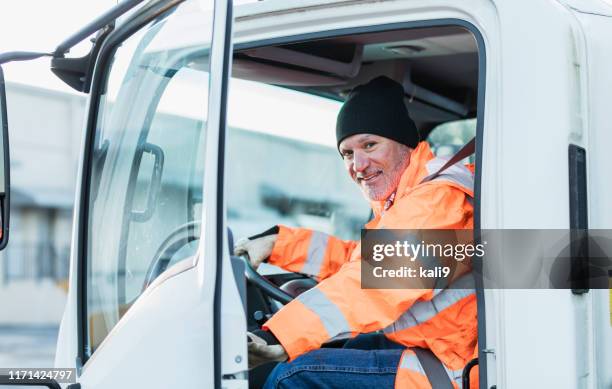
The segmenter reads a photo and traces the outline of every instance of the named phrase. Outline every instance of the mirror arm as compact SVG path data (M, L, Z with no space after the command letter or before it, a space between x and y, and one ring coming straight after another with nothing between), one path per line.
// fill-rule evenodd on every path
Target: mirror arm
M62 57L73 47L84 40L95 32L104 28L109 24L114 23L115 20L143 2L143 0L126 0L119 3L89 23L81 29L58 45L53 55L55 57Z
M27 61L35 59L46 56L53 56L53 53L39 52L17 51L10 52L0 53L0 65L10 62L17 61Z
M51 70L63 81L76 90L81 92L88 93L90 85L92 69L91 63L96 57L100 47L100 42L112 31L115 20L126 13L131 10L145 0L126 0L118 4L91 22L59 44L53 53L44 52L36 52L18 51L8 52L0 54L0 65L10 62L17 61L26 61L36 59L43 57L53 57L51 64ZM99 34L93 40L94 46L88 55L80 58L64 58L65 54L72 48L96 32Z
M92 65L98 54L103 42L113 29L113 25L109 24L98 32L97 36L91 40L93 44L92 48L88 54L82 57L76 58L66 58L62 56L58 56L56 50L56 54L51 60L51 71L59 78L75 90L85 93L89 93L91 84L93 69Z

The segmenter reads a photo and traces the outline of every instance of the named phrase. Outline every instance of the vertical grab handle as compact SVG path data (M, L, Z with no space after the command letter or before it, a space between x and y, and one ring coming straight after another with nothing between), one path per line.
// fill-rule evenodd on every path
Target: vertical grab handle
M578 295L583 294L588 292L590 287L589 282L589 252L588 207L587 178L587 158L585 149L574 144L570 144L568 150L569 170L569 192L570 224L570 245L571 255L570 274L572 293Z
M463 371L462 376L462 388L465 389L469 389L470 387L470 372L473 367L477 365L478 365L478 358L475 358L468 362Z

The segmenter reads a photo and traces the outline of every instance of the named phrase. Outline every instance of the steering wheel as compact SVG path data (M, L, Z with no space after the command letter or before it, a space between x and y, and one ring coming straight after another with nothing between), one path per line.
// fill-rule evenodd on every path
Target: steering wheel
M278 301L284 305L285 305L292 301L294 297L278 286L274 284L257 272L257 271L251 264L249 260L246 256L239 257L245 264L245 276L248 282L249 282L259 289L262 293L271 298Z
M145 276L145 280L143 284L142 291L143 291L164 271L165 271L174 255L183 247L193 241L199 239L199 234L195 233L201 225L201 220L194 220L180 226L171 232L158 248L148 268Z

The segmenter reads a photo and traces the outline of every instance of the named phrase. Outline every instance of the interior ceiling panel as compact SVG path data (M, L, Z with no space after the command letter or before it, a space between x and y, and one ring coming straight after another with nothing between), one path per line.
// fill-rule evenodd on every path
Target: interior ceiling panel
M478 84L478 48L472 33L459 26L447 26L362 34L281 45L282 50L268 50L264 58L258 58L256 50L249 55L249 50L236 54L233 66L235 77L301 89L308 92L342 99L347 91L379 75L386 75L405 85L415 85L424 91L422 96L410 99L410 110L414 120L419 124L430 127L434 124L463 118L464 113L459 115L448 107L453 104L463 106L469 117L474 117ZM353 75L337 74L328 66L322 66L335 61L338 66L354 62L357 66ZM290 55L293 50L297 59L300 54L310 59L303 64L287 63L286 55ZM429 97L435 94L439 97Z
M419 83L429 85L436 89L461 88L474 88L478 80L478 56L472 53L459 54L434 57L423 57L409 61L412 74L412 78Z
M395 41L389 42L369 44L364 47L364 60L369 61L406 58L413 59L427 57L425 58L463 53L474 53L477 51L475 39L469 34L464 33L454 35L431 37L419 39ZM402 48L407 48L406 52L402 53Z

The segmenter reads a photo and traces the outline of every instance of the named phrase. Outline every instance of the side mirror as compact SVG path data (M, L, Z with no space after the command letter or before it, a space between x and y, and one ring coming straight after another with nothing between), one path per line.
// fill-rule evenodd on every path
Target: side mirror
M4 249L8 243L9 233L10 185L10 165L9 150L8 127L6 95L4 77L2 69L0 66L0 152L3 152L0 156L0 250Z

